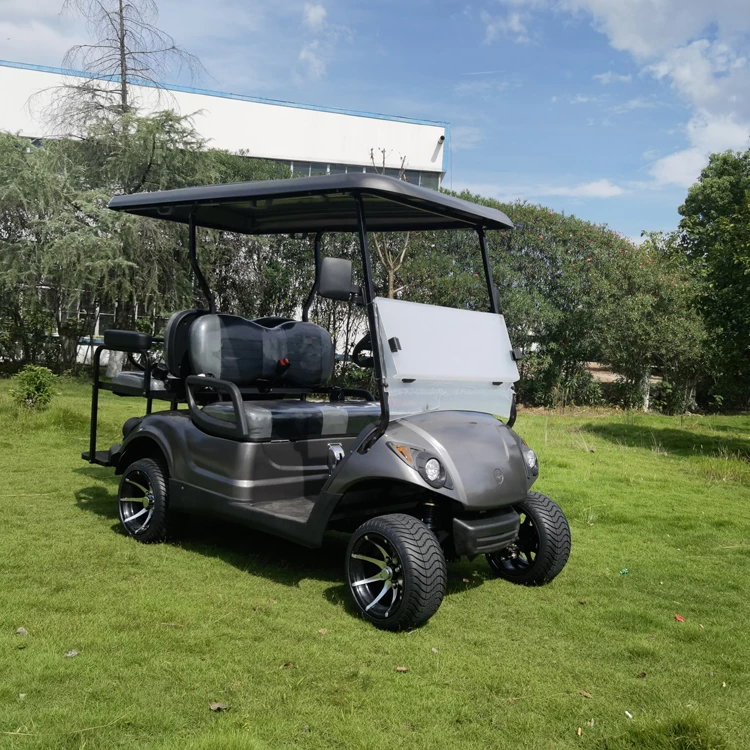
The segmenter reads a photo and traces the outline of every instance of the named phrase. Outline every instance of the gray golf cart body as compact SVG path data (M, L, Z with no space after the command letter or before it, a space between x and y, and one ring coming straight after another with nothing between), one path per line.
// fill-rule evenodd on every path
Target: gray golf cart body
M492 281L484 231L512 229L512 222L501 212L377 174L347 175L202 187L114 197L111 209L190 225L190 260L208 301L208 310L184 310L171 317L163 343L167 374L123 373L110 384L100 381L96 351L91 446L84 459L123 471L137 459L156 457L168 468L169 509L229 519L310 547L318 547L328 529L352 530L365 519L396 512L412 514L433 529L450 556L482 554L508 548L519 535L519 513L512 507L525 498L539 471L525 444L511 428L515 415L513 387L519 373ZM205 227L249 234L301 234L314 236L315 282L300 322L278 319L247 320L218 312L196 260L196 227ZM368 232L458 229L476 230L486 278L490 312L457 310L375 297L368 245ZM314 294L341 300L356 300L366 308L377 394L328 387L334 356L329 334L306 319ZM147 415L127 420L122 444L96 452L97 393L102 389L147 399ZM321 257L322 235L332 232L358 232L364 281L362 288L352 286L350 261ZM155 341L150 336L111 330L102 348L147 353ZM431 479L424 466L432 458L439 460L440 476ZM154 399L170 402L169 410L150 412Z

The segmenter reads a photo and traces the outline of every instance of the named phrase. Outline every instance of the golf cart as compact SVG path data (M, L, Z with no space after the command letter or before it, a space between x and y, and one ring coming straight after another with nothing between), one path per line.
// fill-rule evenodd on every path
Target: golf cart
M113 468L120 477L119 518L126 533L145 544L165 540L176 512L225 518L315 549L329 530L351 532L344 566L357 611L377 627L394 630L419 626L436 612L446 591L446 561L484 554L497 576L522 585L543 585L563 569L570 551L570 531L562 511L551 499L530 490L539 473L536 455L514 431L518 351L512 349L491 276L485 231L512 229L512 222L502 212L384 176L363 173L209 186L113 197L110 209L189 225L189 260L208 307L173 313L162 340L140 332L108 330L95 353L90 446L83 459ZM309 235L316 277L298 320L272 317L250 320L219 312L196 259L197 226L253 235ZM469 229L477 233L490 311L452 309L375 296L368 232ZM350 354L355 365L372 368L376 392L328 386L336 357L329 332L308 320L315 295L365 307L368 330ZM146 415L125 421L122 443L101 451L95 450L99 390L146 399ZM363 285L354 286L351 260L322 256L324 233L357 233ZM110 382L101 381L98 362L104 349L142 356L143 372L122 372ZM152 350L162 343L164 363L155 363ZM169 408L151 413L154 400L168 401Z

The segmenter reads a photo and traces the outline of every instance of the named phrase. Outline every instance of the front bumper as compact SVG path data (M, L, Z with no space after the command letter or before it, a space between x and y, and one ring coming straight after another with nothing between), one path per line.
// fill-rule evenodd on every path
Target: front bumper
M465 555L470 557L503 549L507 547L518 539L520 520L519 514L511 507L506 507L485 515L470 519L453 518L453 540L457 555Z

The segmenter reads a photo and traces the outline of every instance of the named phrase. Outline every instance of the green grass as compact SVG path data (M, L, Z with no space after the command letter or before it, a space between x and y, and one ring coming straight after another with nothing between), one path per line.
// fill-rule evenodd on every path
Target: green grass
M193 522L180 543L144 547L121 534L116 519L116 481L110 470L86 465L78 457L87 444L89 390L82 385L62 384L62 394L45 414L17 415L2 383L0 397L0 748L450 748L558 748L684 750L750 747L750 599L750 417L679 418L587 412L561 416L521 412L517 429L539 453L542 469L538 487L560 502L572 526L573 552L566 570L547 588L528 589L493 579L483 558L449 567L449 592L438 614L418 632L381 633L353 615L343 581L343 538L332 538L321 551L311 551L231 526ZM102 400L101 448L116 440L121 423L143 404L107 396ZM229 705L228 712L211 713L212 699Z

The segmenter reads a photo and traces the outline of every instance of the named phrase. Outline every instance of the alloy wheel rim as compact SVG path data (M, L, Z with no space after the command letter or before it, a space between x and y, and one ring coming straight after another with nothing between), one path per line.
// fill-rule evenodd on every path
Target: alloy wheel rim
M151 521L155 504L153 489L147 475L141 471L133 471L124 478L121 494L119 501L120 507L120 516L124 526L129 533L135 536L144 533L147 529Z
M385 619L394 613L403 597L404 583L404 575L403 566L394 547L386 537L377 533L368 533L357 539L350 554L349 567L349 583L354 597L363 611L370 616Z

